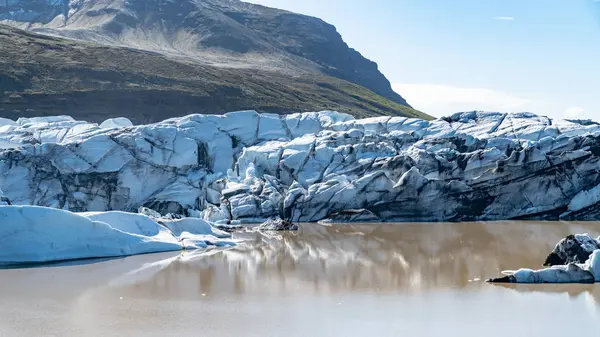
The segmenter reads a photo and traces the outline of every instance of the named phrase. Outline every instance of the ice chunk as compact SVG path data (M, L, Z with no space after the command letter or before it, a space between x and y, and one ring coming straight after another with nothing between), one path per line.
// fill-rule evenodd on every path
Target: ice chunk
M513 273L516 283L593 283L595 280L593 274L586 270L575 264L569 264L565 266L555 266L548 268L538 270L524 269L520 269ZM511 272L504 272L509 274Z
M100 128L105 129L124 128L133 126L133 124L129 119L122 117L118 117L120 118L114 118L105 120L104 122L99 125Z
M169 222L177 231L176 235L168 228L145 215L115 211L111 212L90 212L77 214L62 210L35 206L0 206L0 264L36 263L65 260L104 257L114 257L138 254L200 248L210 245L216 246L236 244L231 240L225 240L231 236L214 228L200 219L180 219ZM180 232L183 229L198 233Z
M23 263L42 262L86 258L122 256L146 253L178 250L182 249L180 243L172 236L148 236L126 232L112 227L106 222L94 220L85 216L76 214L61 210L32 206L0 206L0 244L2 248L0 252L0 263ZM111 215L108 220L114 220Z

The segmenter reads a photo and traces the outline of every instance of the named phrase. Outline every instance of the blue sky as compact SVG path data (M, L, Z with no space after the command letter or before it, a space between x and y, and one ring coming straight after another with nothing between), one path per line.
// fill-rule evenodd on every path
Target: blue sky
M395 90L405 97L414 107L437 116L465 110L529 111L554 117L589 118L600 120L600 0L249 0L252 2L319 17L335 25L348 44L379 64L380 69L393 84Z

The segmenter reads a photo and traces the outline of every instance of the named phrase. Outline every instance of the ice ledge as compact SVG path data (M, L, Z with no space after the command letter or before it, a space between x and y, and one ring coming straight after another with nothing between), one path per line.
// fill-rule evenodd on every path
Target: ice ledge
M170 223L174 231L145 215L119 212L73 213L57 209L33 206L0 206L0 264L7 265L13 264L36 263L77 259L126 256L139 254L204 248L211 246L235 245L236 241L228 234L216 229L199 219L184 219Z

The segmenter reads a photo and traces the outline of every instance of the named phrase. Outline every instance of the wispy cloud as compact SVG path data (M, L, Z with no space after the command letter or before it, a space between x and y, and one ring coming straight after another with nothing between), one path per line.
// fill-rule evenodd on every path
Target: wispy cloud
M514 21L515 19L514 17L506 16L498 16L493 18L496 20L509 21Z
M461 111L467 111L478 110L508 112L521 111L527 111L532 108L533 101L507 93L495 90L483 88L478 88L458 87L449 85L431 84L392 84L393 89L405 98L415 108L430 114L437 116L442 116Z

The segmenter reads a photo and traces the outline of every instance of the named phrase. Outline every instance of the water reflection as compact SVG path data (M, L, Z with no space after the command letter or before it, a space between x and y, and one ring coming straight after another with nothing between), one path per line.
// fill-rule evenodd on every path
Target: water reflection
M198 335L199 329L209 336L308 336L367 335L390 336L458 336L484 334L491 337L506 335L505 327L510 326L522 335L565 335L587 331L600 317L600 285L492 285L476 280L499 274L500 270L539 266L556 241L570 233L588 232L595 235L600 231L599 223L499 222L494 223L375 224L331 225L305 224L298 233L240 234L247 241L235 247L192 252L144 255L87 264L38 268L0 270L2 297L0 304L0 336L121 336L126 335L163 336ZM578 321L576 325L533 324L555 316L557 311L565 321Z
M506 289L525 295L535 294L554 295L563 295L570 300L573 300L582 297L585 299L585 303L589 305L589 309L597 314L598 312L600 304L600 287L596 284L490 284L490 286Z
M241 234L247 243L229 249L187 253L148 265L124 275L110 282L109 288L125 288L129 296L198 299L210 294L235 294L286 293L297 290L318 292L365 291L413 293L438 289L476 288L488 285L479 281L498 274L502 270L523 267L538 268L557 240L574 231L594 234L598 232L598 223L512 222L480 223L433 223L329 225L306 224L296 233L271 234L251 233ZM550 286L514 287L520 291L543 289L557 291L589 292L594 298L600 299L594 285L568 285L564 286Z

